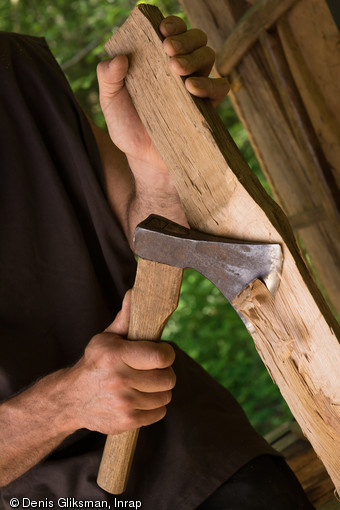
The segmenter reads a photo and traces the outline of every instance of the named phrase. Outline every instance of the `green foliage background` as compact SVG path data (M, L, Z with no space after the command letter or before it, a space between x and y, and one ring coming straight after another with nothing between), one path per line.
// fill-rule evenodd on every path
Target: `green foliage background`
M184 276L179 307L167 325L163 337L176 342L194 358L222 384L230 390L242 405L256 429L263 434L290 418L290 413L277 388L273 383L254 348L253 342L238 316L215 287L200 275L188 269ZM44 0L0 0L0 30L13 31L44 37L67 76L73 89L82 105L100 126L105 126L99 105L96 77L96 64L106 57L103 45L112 33L123 23L136 2L132 0L58 0L51 2ZM220 115L250 166L258 176L268 192L269 188L262 175L246 134L227 98L219 108ZM148 0L160 8L164 15L170 14L185 17L176 0Z

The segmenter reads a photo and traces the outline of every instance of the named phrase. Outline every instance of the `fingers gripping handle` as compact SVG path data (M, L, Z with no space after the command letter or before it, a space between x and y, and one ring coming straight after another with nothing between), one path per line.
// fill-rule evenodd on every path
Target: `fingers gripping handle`
M168 319L177 306L182 278L182 269L149 261L139 258L136 280L132 292L131 311L128 338L132 340L158 340ZM97 480L98 485L103 489L112 494L119 494L125 491L138 436L138 429L113 436L108 436L104 450Z

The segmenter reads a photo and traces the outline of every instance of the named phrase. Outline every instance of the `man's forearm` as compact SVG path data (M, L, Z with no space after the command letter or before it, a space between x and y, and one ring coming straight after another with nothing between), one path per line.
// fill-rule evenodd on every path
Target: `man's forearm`
M108 198L111 208L119 221L131 245L136 225L150 214L157 214L162 215L180 224L187 225L185 216L176 190L169 175L165 170L163 162L159 161L160 170L140 160L126 157L113 143L108 134L101 130L90 120L91 126L95 136L101 158L106 185Z
M187 221L176 189L168 173L164 172L156 173L153 168L149 168L142 162L129 160L130 167L133 169L134 176L134 188L133 193L130 197L130 201L128 207L128 218L132 236L133 235L136 225L150 214L158 214L187 227ZM138 167L136 170L133 166Z
M0 405L0 487L6 485L27 471L39 462L61 443L73 431L70 425L71 420L67 419L67 402L64 397L66 393L66 381L63 369L42 379L25 391Z
M127 293L121 311L113 322L105 331L94 336L87 345L83 355L75 365L46 376L25 391L0 405L0 487L7 485L42 460L69 435L79 429L86 429L112 435L139 428L156 422L164 417L176 379L171 367L175 356L173 348L164 342L159 343L144 341L125 341L128 329L131 293Z

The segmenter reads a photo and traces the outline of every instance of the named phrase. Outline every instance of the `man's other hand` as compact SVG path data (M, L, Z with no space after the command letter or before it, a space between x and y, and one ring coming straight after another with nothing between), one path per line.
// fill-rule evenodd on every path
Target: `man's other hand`
M165 342L137 341L129 341L122 337L127 336L130 301L130 291L125 297L121 311L113 322L104 332L93 337L86 349L84 355L76 365L70 369L70 374L72 383L73 404L72 409L75 428L86 428L106 434L116 434L151 424L163 418L166 413L166 406L171 400L173 388L176 380L174 372L171 366L175 358L175 354L173 348Z
M165 170L164 165L153 147L150 139L134 107L124 84L124 80L128 70L128 58L124 55L119 55L113 59L101 62L97 69L101 105L111 138L115 145L126 154L131 164L135 160L146 163L156 168ZM188 76L185 81L185 85L189 92L199 97L210 99L215 106L224 98L229 89L228 81L223 78L214 79L209 77L215 58L214 51L207 46L207 37L205 33L198 29L187 30L185 22L177 17L171 16L164 19L160 26L160 31L165 38L163 43L164 51L170 56L170 65L174 72L183 77Z
M195 75L188 77L185 81L185 85L189 92L198 97L210 99L213 105L216 106L224 99L229 90L229 84L227 79L223 78L209 78L215 59L215 53L211 48L207 46L207 35L202 31L198 29L187 30L185 22L179 18L174 16L169 16L163 20L160 26L160 30L165 39L163 43L164 49L171 59L170 64L175 73L181 76Z

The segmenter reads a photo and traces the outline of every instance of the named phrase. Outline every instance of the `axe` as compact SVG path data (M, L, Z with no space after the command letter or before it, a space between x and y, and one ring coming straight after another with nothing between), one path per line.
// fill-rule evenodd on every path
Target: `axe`
M177 307L183 268L193 268L211 281L222 293L231 304L240 292L256 279L261 280L272 295L277 291L279 285L282 266L282 252L280 244L265 244L257 242L247 242L209 235L187 228L156 215L151 215L136 227L134 238L134 251L139 257L136 279L132 294L131 313L128 339L158 340L168 319ZM125 490L138 436L138 429L107 437L97 481L99 486L111 494L119 494ZM238 314L251 332L252 327L248 320Z

